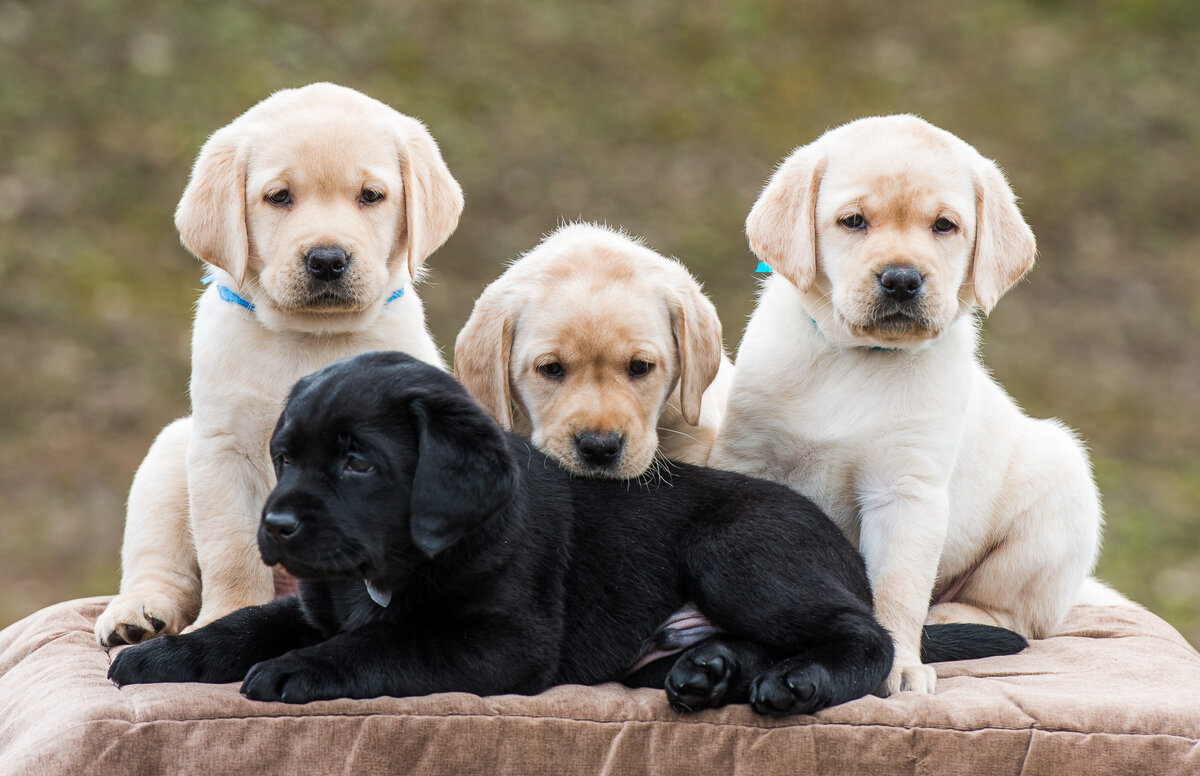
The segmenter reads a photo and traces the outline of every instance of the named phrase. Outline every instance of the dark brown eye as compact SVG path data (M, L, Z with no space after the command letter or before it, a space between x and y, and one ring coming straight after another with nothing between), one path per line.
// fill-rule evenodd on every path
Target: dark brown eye
M373 467L367 459L360 455L355 453L351 453L347 455L344 464L344 470L359 474L364 474L372 471Z
M957 229L957 225L952 221L943 217L936 220L933 225L933 232L943 234L955 231Z
M269 202L276 205L283 205L290 204L291 200L290 190L286 189L281 189L268 193L264 198Z
M631 377L641 377L651 372L654 368L654 364L640 359L634 359L630 362L628 370Z
M359 203L368 205L376 203L384 199L384 194L378 190L367 188L360 193Z
M565 373L561 363L551 361L543 364L537 367L537 371L547 378L554 379L559 379L563 377Z
M864 228L866 224L865 220L861 214L855 213L843 217L839 219L839 223L846 228L854 230Z

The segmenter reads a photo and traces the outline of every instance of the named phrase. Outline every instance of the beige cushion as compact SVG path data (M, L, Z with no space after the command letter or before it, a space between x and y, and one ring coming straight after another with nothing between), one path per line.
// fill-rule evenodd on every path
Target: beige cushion
M764 719L742 706L684 716L670 711L660 690L628 690L618 685L558 687L534 697L445 694L420 698L328 701L301 706L252 702L239 696L236 685L142 685L118 689L105 678L109 655L95 643L91 625L109 599L93 598L52 606L0 631L0 774L292 773L594 774L825 773L834 774L1059 774L1200 773L1200 655L1164 621L1137 607L1080 606L1072 611L1061 635L1035 643L1022 655L940 665L937 694L862 699L810 716Z

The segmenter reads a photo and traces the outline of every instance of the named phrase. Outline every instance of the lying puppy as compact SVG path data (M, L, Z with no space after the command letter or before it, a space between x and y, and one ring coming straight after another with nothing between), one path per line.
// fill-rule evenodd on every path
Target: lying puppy
M778 169L748 216L747 231L753 251L774 269L741 341L726 422L712 450L711 465L783 482L814 498L862 551L875 597L876 616L896 639L896 662L882 690L933 691L936 673L921 663L917 643L925 622L973 622L999 625L1037 639L1054 633L1096 561L1102 513L1085 451L1073 433L1056 421L1028 419L978 361L976 307L986 314L1034 263L1035 242L998 167L960 139L909 115L854 121L795 151Z
M273 599L272 572L260 563L255 545L256 518L275 480L267 450L271 429L290 387L300 377L342 356L382 348L402 350L434 364L442 364L412 285L425 259L452 234L462 209L463 196L424 125L364 95L330 83L277 92L213 135L202 149L175 216L183 244L207 265L211 283L198 304L192 342L191 417L169 425L151 448L132 485L126 519L121 590L97 622L95 632L102 646L138 641L152 634L178 632L194 620L197 628L241 607Z
M639 477L651 467L656 457L704 464L724 409L733 366L723 352L721 325L714 308L685 268L624 234L591 224L570 224L559 229L518 260L484 290L455 344L454 375L505 430L516 430L574 474L621 479Z
M892 640L871 616L870 593L861 560L833 525L808 500L785 487L739 475L680 465L669 482L649 486L601 479L574 479L491 419L450 376L400 353L376 353L340 361L303 380L294 389L270 443L279 483L266 503L257 538L266 564L280 563L300 580L300 594L237 612L191 634L166 637L120 651L108 675L119 684L172 681L226 682L243 679L242 692L252 699L299 702L340 697L406 696L441 692L536 693L558 683L595 683L617 678L659 623L690 596L727 632L686 651L665 675L646 669L637 680L664 686L675 708L695 709L748 700L762 714L808 713L867 694L888 674ZM1025 643L1010 632L978 626L946 626L959 643L934 647L937 658L1010 653Z

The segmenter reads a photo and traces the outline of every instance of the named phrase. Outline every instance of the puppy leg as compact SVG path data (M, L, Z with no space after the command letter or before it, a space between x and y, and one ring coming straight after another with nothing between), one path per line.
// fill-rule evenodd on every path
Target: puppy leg
M298 597L292 596L261 606L239 610L198 631L178 636L169 636L122 650L115 656L107 676L119 685L168 682L224 683L242 679L253 665L296 648L317 642L322 636L304 617Z
M460 691L486 695L504 692L537 693L549 686L557 661L548 644L539 643L534 631L508 629L480 635L477 626L464 631L413 631L409 624L375 622L353 631L343 632L321 642L257 664L246 675L241 690L247 697L257 700L302 703L323 699L421 696L441 692Z
M888 673L892 657L892 642L888 634L867 614L855 612L845 612L822 623L822 639L820 645L784 660L768 669L753 680L749 690L749 701L753 709L762 714L779 715L809 713L864 696L878 686L880 679Z
M1099 501L1084 454L1072 435L1053 421L1034 421L1022 459L1014 467L1004 495L997 506L1004 529L1000 543L980 561L951 602L931 607L928 622L972 622L1001 625L1032 639L1053 636L1070 607L1078 600L1085 579L1091 572L1098 553L1101 516Z
M191 427L191 418L183 418L167 426L153 443L134 478L129 495L122 553L122 578L120 591L95 623L95 634L102 647L136 642L163 633L178 633L195 617L200 605L200 576L188 523L188 503L186 459Z
M895 644L894 665L878 691L884 697L901 691L932 693L936 685L936 671L920 661L920 640L948 527L949 509L948 490L933 478L883 472L881 476L864 476L859 485L861 512L860 546L873 593L876 619L891 634Z
M797 501L791 499L776 512L752 509L739 514L728 514L720 525L708 525L684 547L690 587L685 591L725 634L724 640L750 639L766 651L758 656L791 657L763 671L750 683L747 698L762 713L806 713L862 696L876 689L888 674L893 659L893 640L871 614L870 594L860 560L835 526L811 504L809 513L796 511Z
M196 548L202 587L202 603L196 621L185 632L196 630L238 609L259 605L273 599L274 587L271 569L264 564L258 551L257 532L261 509L274 483L274 475L259 436L247 429L236 435L201 432L198 427L193 435L188 457L189 515Z

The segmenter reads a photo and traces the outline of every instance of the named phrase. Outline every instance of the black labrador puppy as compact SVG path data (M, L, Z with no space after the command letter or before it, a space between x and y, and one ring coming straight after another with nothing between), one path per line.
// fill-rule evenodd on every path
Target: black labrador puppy
M191 634L159 638L119 652L108 674L116 683L237 681L248 698L301 703L317 699L420 695L448 691L533 694L560 683L592 684L621 678L663 620L691 600L724 632L626 678L633 685L665 687L672 706L683 711L747 701L762 714L808 713L871 693L890 671L893 641L875 620L863 561L815 504L784 486L732 473L674 463L665 483L575 479L520 438L501 430L449 375L400 353L370 353L335 363L296 384L270 443L279 482L265 504L258 540L266 564L280 563L300 581L300 595L241 610ZM1026 643L1018 634L985 625L928 627L926 660L964 659L1020 651Z

